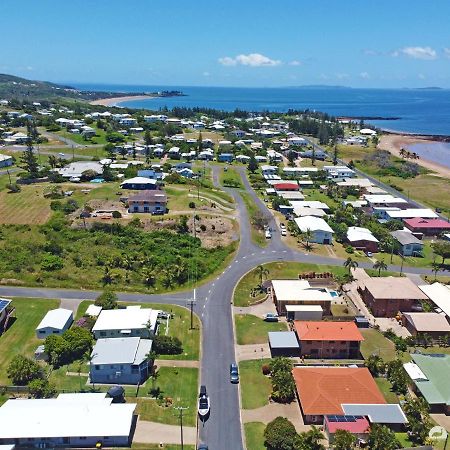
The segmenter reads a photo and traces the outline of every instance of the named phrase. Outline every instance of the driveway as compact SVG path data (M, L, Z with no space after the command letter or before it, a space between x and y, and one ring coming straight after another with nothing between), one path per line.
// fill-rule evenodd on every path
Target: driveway
M153 422L143 421L139 419L138 420L133 440L134 443L155 444L172 444L181 445L181 440L180 427L177 425L169 425ZM191 445L196 445L197 429L194 427L189 427L183 426L183 438L184 444Z
M250 360L256 360L260 359L271 358L270 348L268 343L263 344L236 345L236 357L237 361Z

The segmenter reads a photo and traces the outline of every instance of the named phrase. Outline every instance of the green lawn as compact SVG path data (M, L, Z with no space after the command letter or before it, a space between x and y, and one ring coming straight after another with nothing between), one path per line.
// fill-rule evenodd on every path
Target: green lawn
M374 329L360 329L361 333L365 340L361 344L361 353L366 360L370 355L375 354L379 355L385 362L390 361L396 359L396 353L394 344L390 340L383 336L381 332Z
M380 390L385 398L386 402L389 403L397 403L400 401L399 400L396 394L391 390L392 386L390 382L385 378L381 377L378 377L374 378L377 385Z
M288 329L286 322L267 322L262 319L262 317L246 314L244 315L238 314L234 316L236 328L236 336L237 344L241 345L252 344L262 344L268 342L268 332L275 331L287 331Z
M219 176L219 181L222 186L243 189L244 187L240 173L235 169L231 167L225 167L221 169Z
M265 359L261 360L255 360L243 361L239 363L240 378L242 409L255 409L266 405L269 403L269 399L272 389L270 378L267 377L263 374L261 369L264 364L269 364L271 359Z
M269 273L266 279L298 279L299 274L306 272L331 272L335 274L342 274L346 272L345 267L335 266L321 265L292 262L271 262L273 263L264 264L264 268L268 269ZM264 295L251 296L252 289L257 287L260 281L257 269L256 268L249 272L241 279L236 287L234 295L234 305L244 307L249 306L259 301Z
M242 198L246 207L249 218L251 230L251 237L253 242L257 245L261 247L266 247L269 241L265 237L264 231L257 228L251 223L251 218L255 216L255 214L259 211L258 207L251 196L248 192L239 192Z
M169 407L159 406L154 399L138 397L137 401L138 403L137 412L140 416L141 420L144 420L168 424L178 425L179 419L173 407L181 406L190 408L184 413L184 424L188 426L195 426L197 413L196 401L198 393L198 369L190 368L177 368L161 367L158 371L159 375L155 386L161 388L161 394L165 397L169 397L173 400L173 404ZM148 391L151 387L151 380L147 381ZM134 402L134 399L129 400Z
M266 448L264 444L265 439L264 438L264 433L266 426L264 423L258 422L250 422L244 424L244 428L246 444L246 448L249 450L262 450Z
M414 446L414 444L410 441L406 432L399 432L395 433L396 440L398 440L402 447L403 448L409 448Z
M51 299L14 298L12 304L16 308L15 315L16 319L4 334L0 336L0 384L9 384L10 382L7 376L6 371L9 364L14 357L19 354L29 357L33 357L34 352L38 345L42 344L43 340L38 339L35 334L35 329L48 311L59 306L59 300Z
M405 257L403 262L404 266L415 267L426 267L430 268L433 261L435 260L440 263L442 258L436 257L431 247L431 242L427 240L424 240L423 257L413 257L411 256ZM374 256L379 261L383 260L387 264L391 264L399 266L403 265L401 256L394 254L392 256L392 263L391 260L391 253L386 253L381 252L379 253L375 253Z

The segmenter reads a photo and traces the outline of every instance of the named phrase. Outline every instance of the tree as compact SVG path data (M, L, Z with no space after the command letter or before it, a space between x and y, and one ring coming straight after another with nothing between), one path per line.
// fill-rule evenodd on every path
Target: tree
M268 277L269 271L267 268L262 265L258 265L256 269L258 275L259 281L259 287L262 291L263 283L264 279Z
M407 428L411 439L415 444L421 445L425 444L430 430L432 427L432 423L430 418L428 405L422 396L417 398L408 398L405 403L403 408L408 420Z
M299 237L300 239L303 243L306 249L310 249L311 247L311 241L312 241L314 237L314 234L309 228L305 231L300 233Z
M272 360L270 365L272 388L272 398L276 401L282 403L290 403L295 397L295 383L292 374L292 370L293 366L291 361L287 358L283 357L277 357Z
M387 364L387 379L391 382L394 392L405 395L407 393L408 377L401 361L397 359L398 360L389 361Z
M296 450L298 447L298 435L294 426L289 420L283 417L277 417L266 426L264 433L264 437L265 441L264 444L268 450Z
M293 166L296 158L296 153L292 150L288 152L287 156L289 163L290 166Z
M370 450L395 450L401 448L401 446L397 440L394 432L387 427L383 425L373 424L369 433L368 442Z
M108 157L108 158L113 159L115 156L115 146L113 143L109 142L104 146L104 151L105 151Z
M378 275L380 278L381 274L381 270L387 270L387 264L383 261L385 260L380 260L382 261L376 261L373 267L376 270L378 270Z
M336 450L352 450L355 446L356 439L354 435L348 431L339 429L334 433L333 448Z
M39 176L39 167L37 158L34 152L33 153L33 149L32 142L28 141L27 149L23 152L21 158L20 157L21 166L27 173L27 178L34 179Z
M349 256L343 264L345 268L346 267L347 268L349 273L351 273L351 270L356 268L358 267L358 263L350 257Z
M162 335L158 335L154 336L152 350L157 354L171 355L180 354L183 352L182 342L176 337Z
M10 363L7 368L7 372L8 378L10 378L13 384L22 386L27 384L33 380L42 378L43 376L42 370L39 364L31 359L19 354L14 357Z
M70 355L73 360L79 359L83 357L86 353L88 354L92 351L93 339L89 329L78 326L72 326L69 330L65 331L62 336L65 341L67 342L70 349Z
M102 176L105 181L115 181L117 178L115 174L108 163L103 166L103 169Z
M325 446L319 442L325 438L323 434L317 427L313 426L310 430L306 432L302 432L300 435L300 449L305 450L325 450Z
M202 134L200 131L199 134L197 141L197 148L198 152L201 152L203 148L203 143Z
M112 290L106 289L103 293L99 295L95 301L95 305L100 306L104 309L115 309L117 306L118 297L117 296Z
M431 264L431 268L433 273L434 273L434 281L438 280L437 279L437 271L438 273L440 269L441 271L441 265L435 261L434 260Z
M254 155L252 155L250 159L247 167L249 172L254 173L258 170L258 163Z
M431 246L434 252L442 258L442 265L444 265L447 258L450 258L450 241L437 241L430 245Z
M28 384L30 395L34 398L38 399L43 398L50 398L54 396L57 392L54 385L50 384L47 379L34 379Z
M312 148L311 155L311 162L312 166L315 166L316 156L316 151L314 143Z
M262 211L259 210L253 214L251 218L251 223L258 229L262 230L268 225L269 221L269 217L262 212Z
M370 355L366 362L366 365L369 370L374 377L376 377L384 373L386 369L386 365L382 358L378 355L374 354Z
M337 145L334 145L333 156L333 165L337 165L338 161L338 149Z

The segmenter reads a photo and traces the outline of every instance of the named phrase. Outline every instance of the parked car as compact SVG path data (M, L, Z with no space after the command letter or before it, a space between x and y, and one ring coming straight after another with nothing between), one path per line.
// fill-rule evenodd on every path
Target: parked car
M281 233L280 231L281 236L287 236L287 232L286 229L281 229Z
M200 443L197 448L197 450L208 450L208 446L205 444Z
M278 322L278 314L274 313L268 313L264 316L264 320L267 322Z
M265 238L267 239L271 239L272 235L270 230L269 229L265 231Z
M230 379L231 383L239 383L239 374L238 367L236 363L232 363L231 365L230 363Z
M373 253L369 251L367 251L366 254L368 257L372 257L373 255Z

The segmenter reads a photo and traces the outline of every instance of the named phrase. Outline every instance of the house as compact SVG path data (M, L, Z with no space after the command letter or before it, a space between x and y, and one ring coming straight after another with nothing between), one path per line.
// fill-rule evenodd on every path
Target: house
M237 129L238 130L233 130L229 133L231 134L236 137L236 138L241 139L244 137L245 137L246 133L245 131Z
M450 287L440 283L436 282L430 285L420 285L419 288L434 304L434 305L446 315L448 320L450 320Z
M12 156L1 154L0 155L0 168L12 166L13 164L13 160Z
M339 166L335 165L337 166L324 166L323 169L327 174L327 177L333 179L348 178L352 178L356 176L356 175L355 171L346 166Z
M290 201L290 204L295 208L299 207L320 209L326 212L330 211L330 207L325 203L320 201L297 201L293 200L295 201Z
M160 190L144 190L136 194L132 195L128 198L128 211L131 213L140 213L163 214L167 211L167 196L164 191Z
M70 163L62 168L56 169L54 170L57 172L64 178L81 178L85 172L91 172L97 175L101 175L103 172L103 166L99 162L89 161L79 161Z
M250 161L251 157L248 156L243 154L240 154L236 156L236 160L239 162L244 163L248 163Z
M334 415L330 416L324 416L324 423L323 421L324 432L330 444L333 443L336 431L340 430L344 430L349 432L359 440L366 441L369 435L370 429L370 423L364 416L360 415L356 416L352 415Z
M276 191L273 188L273 192L278 196L283 198L287 200L304 200L305 197L301 192L297 191ZM313 214L308 214L311 215L315 215Z
M119 120L119 124L125 126L132 126L136 125L137 121L137 119L130 117L124 117Z
M344 415L342 404L387 404L382 393L381 393L367 368L339 367L310 367L303 366L294 368L292 372L296 386L297 395L305 423L323 425L324 416L331 415Z
M297 136L293 136L289 138L288 137L287 144L291 146L304 146L308 145L308 141L304 138L302 138Z
M265 176L277 175L278 171L278 167L277 166L269 165L262 165L261 168L262 175Z
M268 332L269 347L271 352L272 357L281 356L288 356L288 357L300 355L299 347L299 343L297 337L295 333L291 331L281 331L277 332Z
M268 158L270 162L282 162L283 158L283 155L280 153L269 149L267 152L267 158Z
M404 312L402 315L402 323L413 336L423 337L425 335L436 341L439 337L448 335L450 337L450 325L446 318L445 314L439 314L435 312Z
M388 220L401 220L415 218L429 219L432 218L438 218L438 216L433 210L425 208L410 208L406 209L402 209L386 210L384 219L385 218Z
M127 446L131 445L132 432L135 419L134 412L136 407L136 403L113 403L111 398L107 398L105 393L66 393L50 399L9 399L0 409L0 444L15 444L22 448L53 448L57 447L68 448L91 448Z
M300 189L299 185L298 184L294 182L289 183L283 182L285 183L279 183L273 184L273 188L278 192L288 192L299 191Z
M144 177L136 177L129 179L125 180L120 184L121 188L125 189L142 190L156 190L158 187L157 180Z
M414 218L409 219L405 219L404 222L405 226L412 232L417 233L422 233L429 236L436 236L446 232L450 232L450 222L442 219L430 219Z
M218 161L221 162L226 162L230 163L233 162L234 158L234 155L230 153L222 153L218 155Z
M407 312L414 311L422 300L427 300L428 298L409 278L403 277L390 277L383 277L369 278L362 280L358 290L363 300L375 317L395 317L401 311Z
M312 174L313 173L317 173L319 169L315 167L284 167L283 169L283 173L288 176L298 178L302 176L308 176Z
M323 308L319 305L285 305L286 315L287 321L298 321L302 320L309 321L315 320L318 321L322 320Z
M360 344L364 339L354 322L309 321L294 321L294 327L300 346L300 351L303 357L318 358L322 359L327 358L331 358L360 359Z
M36 330L36 336L40 339L44 339L49 336L55 334L61 335L70 327L73 322L73 313L71 310L60 308L48 311L37 327Z
M448 375L450 372L450 355L446 354L424 354L414 353L410 355L414 362L406 363L403 366L411 379L416 393L420 394L426 401L429 404L431 413L442 413L450 416L450 384L448 381Z
M379 242L372 233L369 229L353 226L348 228L346 238L350 245L357 249L362 249L365 251L369 251L373 253L378 252L378 246Z
M399 254L406 256L421 256L423 252L424 243L421 241L409 231L399 230L390 233L395 240L396 241Z
M285 314L287 305L310 305L321 306L324 315L330 315L330 306L333 298L327 289L323 288L311 288L310 283L306 280L293 280L272 280L270 291L271 299L274 303L279 314Z
M374 130L366 128L360 130L360 134L363 135L376 136L377 132Z
M152 170L154 169L141 169L143 170L138 170L137 175L137 177L142 177L155 180L162 180L164 175L163 172Z
M301 158L308 158L312 159L313 158L316 160L320 160L324 161L328 155L322 150L314 149L316 150L307 150L300 153Z
M149 308L142 308L139 306L129 306L124 309L106 310L102 310L92 330L95 339L106 338L131 337L140 337L146 339L152 338L156 334L157 326L157 319L159 311Z
M152 340L138 337L122 337L120 338L103 338L97 340L91 354L89 379L91 383L140 385L146 381L150 372L148 356L152 347Z
M334 232L328 224L322 218L311 216L304 216L293 219L301 232L304 233L308 231L312 231L312 238L310 242L314 243L325 244L331 245Z
M404 199L399 197L395 197L389 194L382 194L378 195L368 194L364 194L364 198L368 203L371 208L378 207L396 207L402 209L407 209L409 205L408 201Z

